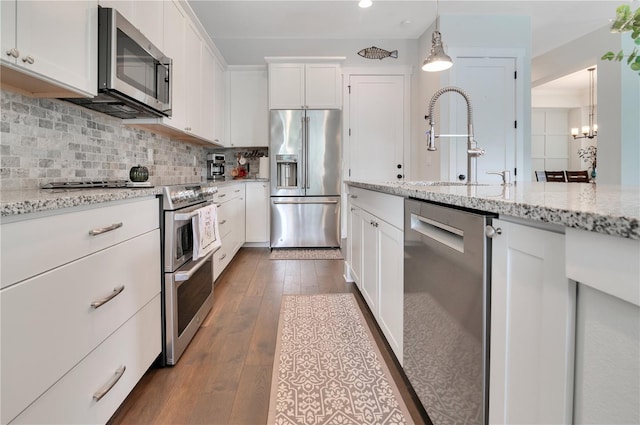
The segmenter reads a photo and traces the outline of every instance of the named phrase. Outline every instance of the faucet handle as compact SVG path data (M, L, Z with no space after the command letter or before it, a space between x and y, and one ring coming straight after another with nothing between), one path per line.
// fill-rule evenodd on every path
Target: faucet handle
M502 178L502 185L509 185L511 184L510 179L510 171L508 170L505 170L501 171L487 171L486 174L491 174L500 175Z

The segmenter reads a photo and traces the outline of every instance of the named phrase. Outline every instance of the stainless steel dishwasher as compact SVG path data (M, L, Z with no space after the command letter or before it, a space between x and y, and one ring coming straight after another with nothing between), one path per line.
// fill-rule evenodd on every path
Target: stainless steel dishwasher
M404 333L403 368L413 388L434 425L453 424L488 424L488 389L490 293L490 240L485 235L485 229L495 215L446 207L428 202L406 199L405 204L404 274Z

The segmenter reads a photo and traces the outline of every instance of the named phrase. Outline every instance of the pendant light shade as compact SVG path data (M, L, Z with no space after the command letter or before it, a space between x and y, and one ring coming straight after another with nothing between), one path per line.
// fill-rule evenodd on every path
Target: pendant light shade
M445 70L449 68L453 65L450 57L446 54L442 45L441 36L440 32L437 30L432 33L432 46L429 55L425 59L422 66L422 70L429 72L435 72Z
M439 24L438 1L436 0L436 28L432 35L432 43L429 55L425 59L422 66L422 70L429 72L436 72L448 69L453 65L450 57L446 53L442 44L441 34L439 30Z

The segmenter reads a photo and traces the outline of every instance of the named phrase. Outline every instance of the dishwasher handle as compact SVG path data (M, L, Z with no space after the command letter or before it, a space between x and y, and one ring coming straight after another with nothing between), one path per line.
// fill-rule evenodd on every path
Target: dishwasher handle
M445 245L461 253L464 253L464 231L462 230L434 220L411 213L411 229L416 232L421 234L430 239Z

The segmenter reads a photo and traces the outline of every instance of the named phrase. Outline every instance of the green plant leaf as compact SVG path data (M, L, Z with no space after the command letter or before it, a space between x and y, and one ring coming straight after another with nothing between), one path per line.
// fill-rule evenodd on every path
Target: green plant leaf
M624 53L623 50L620 50L616 55L614 59L617 61L621 61L624 57Z
M631 64L637 56L637 49L634 49L629 56L627 60L627 64Z
M636 71L640 71L640 62L635 62L630 65L631 70Z
M601 57L601 60L608 60L610 61L614 59L615 55L613 52L610 51L606 53Z

